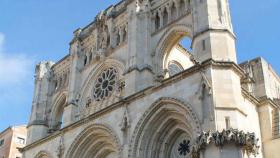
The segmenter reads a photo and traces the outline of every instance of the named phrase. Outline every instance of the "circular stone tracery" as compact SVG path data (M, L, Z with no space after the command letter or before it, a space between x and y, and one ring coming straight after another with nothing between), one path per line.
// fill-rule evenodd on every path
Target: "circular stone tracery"
M94 98L96 101L100 101L109 96L112 92L115 86L117 78L117 72L114 68L110 68L105 70L104 70L98 77L95 84L93 92L94 96Z

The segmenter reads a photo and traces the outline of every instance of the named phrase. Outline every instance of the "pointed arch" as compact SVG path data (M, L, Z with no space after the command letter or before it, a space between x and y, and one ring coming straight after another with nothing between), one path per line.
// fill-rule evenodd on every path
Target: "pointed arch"
M82 105L84 101L85 103L88 96L88 93L91 93L94 86L95 81L98 77L98 74L104 70L112 67L116 69L118 73L117 75L118 75L119 80L121 80L123 76L122 76L124 72L125 68L123 62L119 61L115 59L106 59L105 61L98 64L94 67L93 67L91 72L89 74L86 80L83 82L82 87L80 93L81 98L80 99L78 104L81 105ZM82 108L81 106L80 108Z
M184 37L188 37L188 38L192 39L192 31L191 26L183 25L173 25L166 31L160 39L155 49L154 60L155 71L157 76L164 76L164 60L166 56L168 56L173 47Z
M171 5L170 9L171 11L171 18L172 20L176 20L177 16L177 8L175 2L172 2Z
M195 113L189 105L177 99L173 98L160 98L146 111L137 124L133 133L132 138L130 144L129 157L132 158L138 157L153 158L166 158L179 156L173 151L177 151L178 140L185 138L193 141L197 134L201 132L201 127L198 118Z
M164 8L162 13L163 19L163 26L167 25L169 21L168 16L167 8Z
M81 96L85 96L83 94L90 88L89 86L92 82L93 81L95 80L97 76L96 76L98 73L106 68L113 67L119 70L121 76L123 73L125 68L123 62L113 59L108 59L96 65L89 74L87 79L83 82L81 92Z
M93 124L84 129L76 138L70 147L68 152L66 156L66 158L105 158L110 157L121 158L121 148L119 139L113 130L108 126L107 126L100 124Z
M160 17L158 11L155 15L155 30L158 30L160 27Z
M51 115L49 124L51 128L51 129L56 130L60 129L61 127L63 116L64 108L67 104L67 97L66 92L62 92L55 96L52 104Z
M45 151L41 151L34 157L37 158L53 158L49 152Z
M180 0L179 3L179 7L180 5L179 10L179 16L181 16L185 13L186 7L185 0Z

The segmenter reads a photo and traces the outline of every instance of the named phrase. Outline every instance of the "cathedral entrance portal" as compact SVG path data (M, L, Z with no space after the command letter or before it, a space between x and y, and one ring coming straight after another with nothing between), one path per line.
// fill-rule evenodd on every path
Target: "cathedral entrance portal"
M69 158L118 158L120 147L119 149L118 143L119 145L118 140L110 129L102 125L91 125L91 126L85 129L76 139L70 148L70 149L66 157Z
M134 133L133 137L132 148L133 153L131 153L130 157L153 158L183 158L187 157L190 153L190 146L194 139L196 134L200 129L195 115L186 104L183 103L176 99L170 98L162 98L153 105L147 112L143 117L142 122L137 123L139 126Z

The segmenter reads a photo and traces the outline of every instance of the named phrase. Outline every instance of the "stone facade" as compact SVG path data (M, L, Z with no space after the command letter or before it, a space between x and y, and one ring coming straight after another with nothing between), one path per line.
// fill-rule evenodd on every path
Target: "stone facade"
M19 152L19 148L23 148L26 144L27 132L26 125L21 125L23 126L16 126L10 127L6 129L0 133L0 158L22 158L22 155L20 151Z
M257 59L238 65L236 60L235 39L231 22L228 0L123 0L116 5L110 7L98 14L93 22L82 29L77 29L71 42L69 54L57 63L49 62L41 62L36 66L35 89L31 115L28 127L28 146L22 150L25 158L155 158L181 158L185 157L198 158L248 158L252 157L265 158L277 158L280 153L277 149L280 143L279 134L279 87L279 77L263 59ZM185 49L180 44L181 38L187 38L191 40L191 49Z

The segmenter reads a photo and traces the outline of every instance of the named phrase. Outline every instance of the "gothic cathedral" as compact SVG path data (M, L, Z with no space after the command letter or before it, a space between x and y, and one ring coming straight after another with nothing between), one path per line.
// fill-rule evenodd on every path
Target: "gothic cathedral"
M279 158L280 152L280 123L279 119L280 99L280 78L270 65L262 58L257 58L237 65L235 42L236 38L232 26L228 0L122 0L118 4L111 6L97 15L94 21L85 27L75 31L70 45L69 54L56 63L50 62L41 62L36 67L35 86L32 110L28 127L28 144L25 148L21 149L25 158L254 158Z

